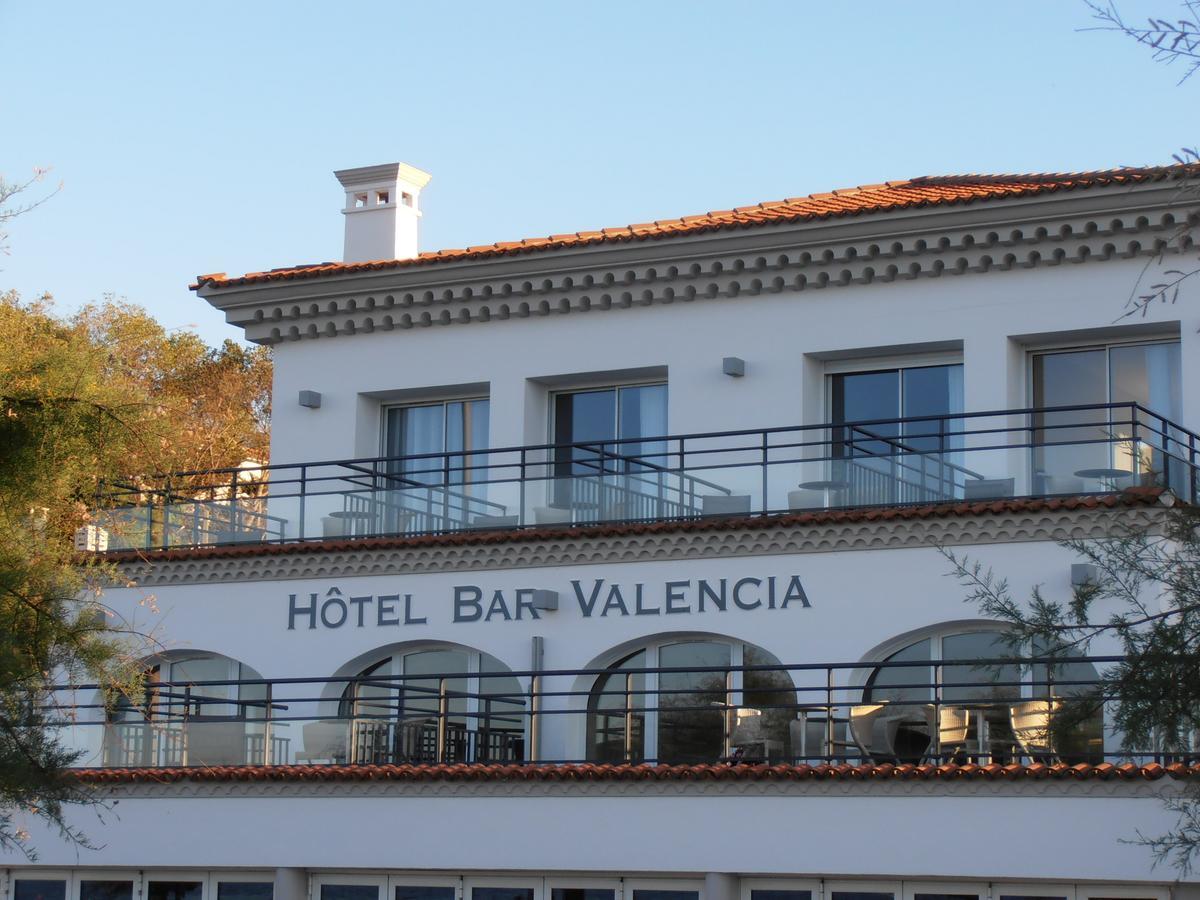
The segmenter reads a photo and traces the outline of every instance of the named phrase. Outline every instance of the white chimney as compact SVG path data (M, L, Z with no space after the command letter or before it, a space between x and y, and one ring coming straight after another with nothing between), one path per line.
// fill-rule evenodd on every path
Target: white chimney
M342 170L334 173L346 191L344 257L344 262L357 262L414 258L418 253L419 193L432 176L404 163L396 163Z

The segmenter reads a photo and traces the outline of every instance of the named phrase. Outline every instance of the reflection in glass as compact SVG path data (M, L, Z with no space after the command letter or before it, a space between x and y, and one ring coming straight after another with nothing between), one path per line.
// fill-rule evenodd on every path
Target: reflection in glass
M640 762L644 759L645 677L644 673L627 673L625 669L644 668L647 664L645 651L639 651L623 660L613 667L613 673L599 677L589 696L588 713L588 761L607 763Z
M397 885L395 889L395 900L454 900L456 892L455 888L447 886L431 886Z
M868 690L864 699L870 702L929 701L933 700L933 671L931 666L907 665L878 668L868 681ZM932 642L930 638L914 643L886 658L885 663L916 663L932 660Z
M221 881L217 887L217 900L273 900L273 884L269 882L243 882Z
M956 364L837 374L830 378L831 418L834 425L832 457L850 460L831 471L835 480L848 482L853 503L886 502L909 502L961 495L962 476L954 466L962 463L960 457L962 421L953 417L963 412L963 366ZM921 420L897 422L899 418Z
M943 689L942 698L944 702L958 702L976 700L1012 700L1020 697L1020 670L1017 664L967 664L960 665L945 665L942 670ZM945 636L942 641L942 658L946 660L971 660L1002 659L1012 655L1012 649L1002 633L981 631Z
M202 882L166 881L149 881L146 894L147 900L200 900L202 892Z
M13 883L13 900L65 900L66 888L66 882L61 880L25 879L16 879Z
M978 894L953 894L931 893L914 893L914 900L979 900Z
M377 885L347 884L321 884L321 900L377 900L379 891Z
M695 891L661 890L652 890L636 889L632 892L633 896L633 900L699 900L699 893Z
M80 900L132 900L133 892L133 885L131 881L101 880L82 880L80 884Z
M782 670L761 670L743 672L742 708L739 713L746 710L759 711L759 715L753 718L762 734L755 739L762 742L761 746L745 748L735 731L734 747L745 749L746 755L773 763L792 758L799 748L791 748L790 723L796 719L796 696L790 676ZM772 654L754 645L746 644L743 648L743 665L747 667L756 666L781 666L780 660Z
M751 890L751 900L812 900L812 892L807 890Z
M713 762L721 757L724 741L724 710L728 701L727 673L723 671L708 672L686 671L661 671L659 677L658 761L676 764ZM697 641L663 646L659 652L659 664L664 668L728 668L731 664L731 647L726 644Z
M594 518L644 518L655 513L644 505L657 496L666 461L664 442L638 440L664 436L667 429L667 385L644 385L556 394L554 404L554 433L555 453L553 506L562 508L573 507Z

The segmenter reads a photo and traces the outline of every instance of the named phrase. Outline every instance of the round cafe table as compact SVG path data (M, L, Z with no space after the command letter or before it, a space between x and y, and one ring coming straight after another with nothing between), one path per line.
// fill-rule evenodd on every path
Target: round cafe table
M850 487L850 482L836 479L831 479L827 480L819 480L802 482L798 484L798 487L803 490L823 491L824 499L824 506L827 508L831 506L831 494L836 491L838 492L846 490Z
M1126 469L1103 467L1097 468L1086 468L1075 471L1075 476L1079 478L1097 480L1109 490L1116 490L1116 480L1130 476L1134 473Z

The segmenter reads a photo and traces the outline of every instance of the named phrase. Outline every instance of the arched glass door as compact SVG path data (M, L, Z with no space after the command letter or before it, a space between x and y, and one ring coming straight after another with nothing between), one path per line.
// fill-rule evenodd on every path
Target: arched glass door
M615 764L647 761L674 764L700 764L732 759L778 761L791 758L789 722L795 715L795 692L790 678L782 671L740 671L740 666L780 666L778 659L761 648L739 642L712 640L684 640L651 644L620 659L595 681L588 702L587 751L589 760Z

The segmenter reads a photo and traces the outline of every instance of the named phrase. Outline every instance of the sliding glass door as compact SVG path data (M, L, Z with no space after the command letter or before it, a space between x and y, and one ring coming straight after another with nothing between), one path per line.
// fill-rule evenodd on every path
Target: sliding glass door
M553 402L554 474L552 506L572 510L577 518L614 519L650 518L670 513L662 507L674 488L665 471L668 463L664 441L642 439L663 437L667 430L667 385L658 384L621 387L556 394Z
M488 449L489 401L484 398L389 408L385 417L384 446L387 499L382 531L429 530L467 526L475 515L484 512L487 455L473 452Z
M1172 452L1172 431L1163 420L1178 421L1181 410L1180 347L1177 342L1133 344L1044 352L1032 357L1032 384L1034 469L1040 492L1055 494L1122 487L1135 483L1164 483L1169 475L1166 454ZM1120 408L1106 409L1108 404L1132 404ZM1132 403L1145 408L1136 412Z
M834 460L829 483L836 490L848 491L850 504L917 502L961 495L962 480L957 450L961 447L961 414L963 410L963 367L957 364L839 373L829 377L832 430L831 456Z

